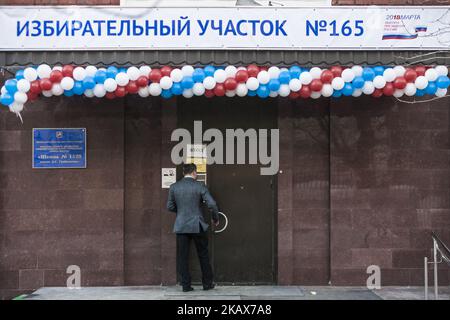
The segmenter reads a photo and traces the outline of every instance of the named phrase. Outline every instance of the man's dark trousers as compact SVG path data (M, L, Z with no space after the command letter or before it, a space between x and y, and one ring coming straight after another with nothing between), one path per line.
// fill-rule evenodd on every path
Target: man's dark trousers
M189 270L189 249L191 240L193 240L195 245L201 267L202 277L202 282L204 287L212 284L213 278L212 268L209 261L208 250L208 233L200 228L200 233L177 233L177 246L178 256L177 260L178 264L178 271L181 277L181 284L183 288L187 288L191 286L191 278Z

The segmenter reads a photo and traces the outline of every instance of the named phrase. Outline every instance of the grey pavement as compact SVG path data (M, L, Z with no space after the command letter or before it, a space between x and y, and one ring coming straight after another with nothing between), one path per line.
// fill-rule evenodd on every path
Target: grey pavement
M43 287L30 294L19 298L26 300L251 300L264 300L268 299L289 300L406 300L424 300L424 287L385 287L378 290L369 290L363 287L306 286L216 286L215 290L203 291L201 286L194 286L194 292L182 293L179 286L126 286L124 287L85 287L78 289L70 289L63 287ZM450 300L450 287L440 287L439 292L439 300ZM430 287L429 299L433 300L434 296Z

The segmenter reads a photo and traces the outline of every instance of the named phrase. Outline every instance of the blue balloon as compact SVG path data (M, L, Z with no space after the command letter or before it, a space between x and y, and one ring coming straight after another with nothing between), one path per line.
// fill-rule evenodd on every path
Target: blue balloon
M383 75L385 68L382 66L376 66L373 68L373 72L374 71L376 76L379 75Z
M353 81L352 82L353 87L359 89L363 87L365 83L365 81L363 77L359 76L360 77L355 77Z
M10 94L14 95L15 92L17 92L17 80L15 79L9 79L5 82L5 87L6 89Z
M181 95L183 91L182 85L178 82L174 82L172 85L172 86L170 90L171 90L172 94L177 95Z
M417 88L416 93L415 95L419 97L421 97L425 95L426 91L426 89L418 89Z
M74 95L74 94L73 90L64 90L64 96L70 97Z
M83 85L85 89L93 89L95 87L96 83L93 77L89 76L88 76L83 79Z
M376 75L374 70L373 69L369 67L365 67L363 70L362 76L365 81L372 81Z
M248 96L256 96L257 94L256 90L248 90L247 95Z
M437 90L437 86L436 86L435 82L429 82L425 90L428 95L433 95L435 94Z
M7 92L5 92L0 98L0 102L4 105L8 106L14 102L14 96Z
M111 66L107 68L106 72L107 78L115 78L116 74L117 76L118 70L116 67L112 66Z
M187 76L185 78L184 76L181 82L181 85L183 89L191 89L193 87L194 83L193 77Z
M302 70L300 67L296 66L291 66L293 67L290 67L289 71L291 79L292 78L299 78L300 74L301 74Z
M209 65L204 68L204 72L206 77L209 76L214 76L214 73L216 69L214 66Z
M203 82L203 81L205 77L205 73L203 69L201 68L196 68L193 73L192 78L194 82L198 83Z
M270 92L270 91L266 85L260 85L257 90L257 95L261 98L265 98L269 96Z
M164 89L166 90L162 90L161 95L161 97L166 98L166 99L172 97L172 94L171 89Z
M282 71L281 73L280 71L279 78L279 82L282 84L288 84L291 79L291 75L289 71Z
M269 87L270 91L278 91L278 90L280 87L280 81L277 79L271 79L268 84L268 89Z
M450 81L449 77L445 76L439 76L436 80L436 86L441 89L444 89L450 86Z
M332 96L332 97L337 98L342 96L342 90L334 90Z
M351 83L345 83L345 85L343 89L342 90L343 95L346 96L351 96L353 92L354 89Z
M96 83L103 84L105 80L106 80L108 76L107 77L107 72L103 70L97 70L94 76L94 79Z
M127 68L122 67L118 69L118 73L127 73Z
M75 81L74 86L72 89L73 93L77 95L81 95L83 94L85 90L82 81Z
M20 69L22 70L18 70L15 75L15 78L18 80L24 79L24 70Z

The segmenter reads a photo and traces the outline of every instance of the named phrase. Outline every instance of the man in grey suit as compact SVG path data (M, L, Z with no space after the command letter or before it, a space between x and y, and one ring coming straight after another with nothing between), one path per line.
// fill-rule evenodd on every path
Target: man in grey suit
M209 261L208 248L208 239L207 230L209 225L205 221L202 212L201 205L204 201L212 214L212 221L215 226L219 224L218 209L215 201L212 197L204 183L196 181L197 175L195 164L183 164L183 170L184 178L171 185L168 198L167 205L168 210L176 213L176 218L173 230L177 238L178 267L181 277L181 284L184 292L192 291L190 274L188 264L190 241L194 240L201 267L203 290L209 290L214 288L212 268Z

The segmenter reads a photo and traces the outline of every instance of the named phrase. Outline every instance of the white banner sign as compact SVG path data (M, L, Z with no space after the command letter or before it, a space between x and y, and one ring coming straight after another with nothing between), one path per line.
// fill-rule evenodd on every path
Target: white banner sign
M133 49L252 49L286 50L317 49L356 50L381 50L404 49L423 50L450 49L450 11L448 7L341 7L303 8L283 7L165 8L96 7L0 7L0 29L2 33L0 40L0 50L90 50L97 49L110 50Z

